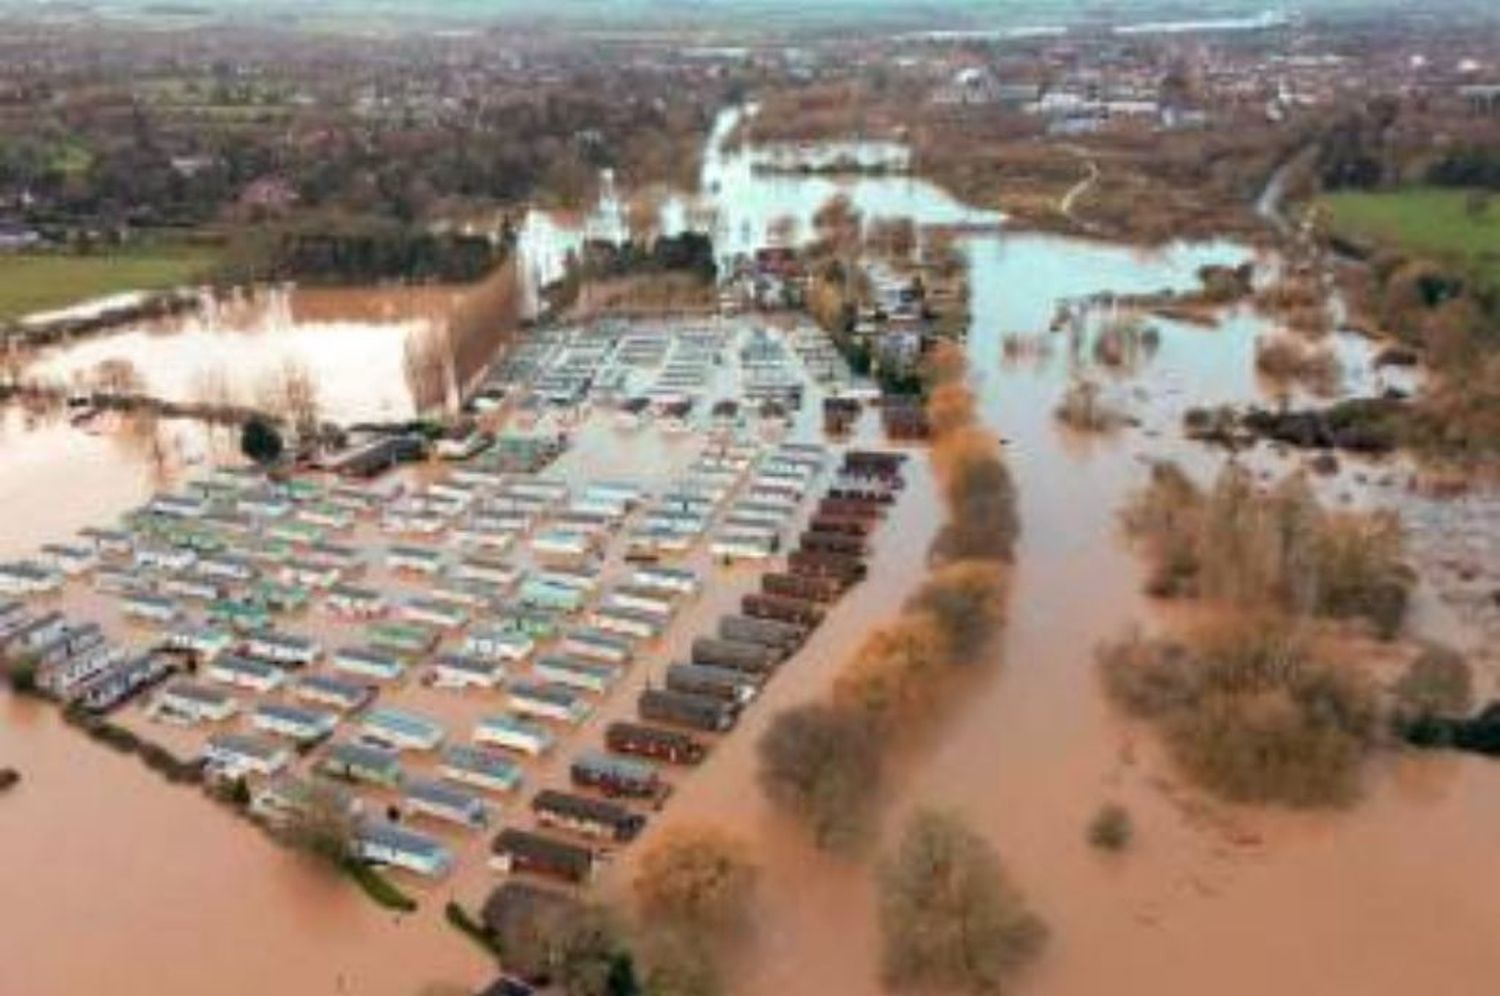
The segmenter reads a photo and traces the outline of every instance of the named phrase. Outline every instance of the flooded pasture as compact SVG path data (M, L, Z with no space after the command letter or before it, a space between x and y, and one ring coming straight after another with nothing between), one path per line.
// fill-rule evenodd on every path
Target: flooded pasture
M273 288L205 300L197 309L169 319L83 339L44 351L31 365L28 374L37 379L71 385L86 382L105 362L126 361L140 374L146 392L165 401L252 404L275 390L289 363L306 371L318 385L319 404L324 417L341 422L400 420L415 414L405 366L407 340L441 324L463 291L449 287L400 287L349 290Z

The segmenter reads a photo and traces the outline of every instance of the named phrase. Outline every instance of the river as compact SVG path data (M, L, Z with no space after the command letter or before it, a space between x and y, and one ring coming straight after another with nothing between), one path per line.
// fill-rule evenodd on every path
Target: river
M973 324L968 346L985 422L1002 438L1019 493L1023 528L1003 638L990 676L956 704L932 742L902 762L885 814L886 838L912 806L953 806L998 846L1017 882L1054 929L1051 946L1021 986L1037 996L1092 996L1099 992L1473 994L1500 963L1489 934L1500 919L1500 893L1485 878L1500 810L1495 769L1471 757L1390 757L1371 772L1365 800L1346 812L1309 815L1214 805L1181 784L1149 738L1114 714L1095 683L1094 646L1158 611L1141 597L1138 565L1119 540L1116 512L1152 456L1172 455L1205 474L1223 457L1179 441L1178 416L1191 403L1264 397L1253 371L1253 340L1266 324L1249 312L1234 312L1216 329L1160 321L1161 344L1130 377L1095 371L1141 424L1108 438L1076 438L1060 430L1051 413L1078 361L1057 335L1023 357L1005 359L1005 337L1044 333L1060 298L1193 286L1198 265L1247 259L1248 251L1231 243L1172 246L1157 253L1009 230L916 178L766 175L720 142L735 124L728 114L716 126L700 192L675 206L676 217L713 208L721 253L762 245L790 217L798 238L810 237L810 218L832 192L846 192L866 217L905 214L925 224L984 226L964 242L971 273ZM0 803L8 896L25 896L0 933L0 992L63 996L101 988L172 995L348 992L410 996L428 979L482 980L483 960L427 904L415 920L378 912L347 885L330 881L196 797L75 736L46 712L0 700L0 762L19 766L26 781ZM875 993L877 952L868 866L822 857L765 807L754 785L754 740L777 708L819 697L862 632L905 597L937 519L932 483L918 459L909 491L883 535L870 582L844 602L736 732L681 786L657 824L711 820L749 836L763 871L758 932L734 975L737 994ZM6 491L2 498L17 541L87 515L107 518L150 487L136 463L117 477L101 467L68 514L45 512L46 494ZM1125 856L1101 857L1083 842L1084 824L1106 798L1129 806L1138 842ZM1350 377L1368 383L1368 344L1340 339ZM68 453L102 453L108 443L68 437ZM612 890L629 880L628 857L604 882ZM1346 473L1324 488L1354 487Z

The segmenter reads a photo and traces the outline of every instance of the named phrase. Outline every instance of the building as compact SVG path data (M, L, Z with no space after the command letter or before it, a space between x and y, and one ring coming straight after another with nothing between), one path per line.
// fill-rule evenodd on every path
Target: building
M440 723L412 712L390 708L376 708L365 714L360 723L361 730L367 740L389 745L397 749L425 751L436 749L445 740L446 732Z
M443 845L427 835L387 822L368 820L360 824L355 832L354 850L358 858L369 863L399 868L431 878L443 877L451 869L453 861L451 852Z
M264 737L233 733L219 733L210 737L200 755L209 771L231 778L252 774L264 776L276 775L291 763L292 754L289 749Z
M260 703L251 715L251 722L255 729L267 733L288 738L300 744L311 744L331 735L338 723L338 714L326 710L275 703Z
M154 718L186 723L221 722L231 718L239 709L238 703L232 696L201 684L184 679L179 679L166 686L155 695L150 710Z
M339 742L331 745L317 764L318 770L325 774L344 779L391 787L399 786L403 782L405 775L396 752L375 746L349 742Z

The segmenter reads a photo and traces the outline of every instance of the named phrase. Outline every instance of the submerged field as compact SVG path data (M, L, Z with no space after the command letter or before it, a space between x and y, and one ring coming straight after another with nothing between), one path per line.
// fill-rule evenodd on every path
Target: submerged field
M165 246L146 249L88 255L34 254L0 255L0 321L14 320L34 312L64 307L93 298L126 291L163 289L200 279L217 263L217 251L207 247Z
M1389 243L1413 253L1473 265L1491 285L1500 284L1500 206L1493 205L1477 210L1472 207L1470 190L1415 187L1393 192L1339 192L1325 197L1322 202L1330 209L1334 230L1347 237Z

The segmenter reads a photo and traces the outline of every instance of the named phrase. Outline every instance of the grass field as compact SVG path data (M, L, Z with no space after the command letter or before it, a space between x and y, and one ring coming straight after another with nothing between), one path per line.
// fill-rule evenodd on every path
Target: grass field
M1330 209L1334 230L1348 237L1390 243L1412 253L1473 267L1491 286L1500 286L1500 196L1480 215L1469 213L1467 190L1414 187L1392 192L1340 192L1324 197L1322 202Z
M153 290L189 283L207 273L217 261L217 253L211 248L162 247L83 256L56 254L28 254L0 255L0 321L16 319L29 313L63 307L103 295L132 290Z

